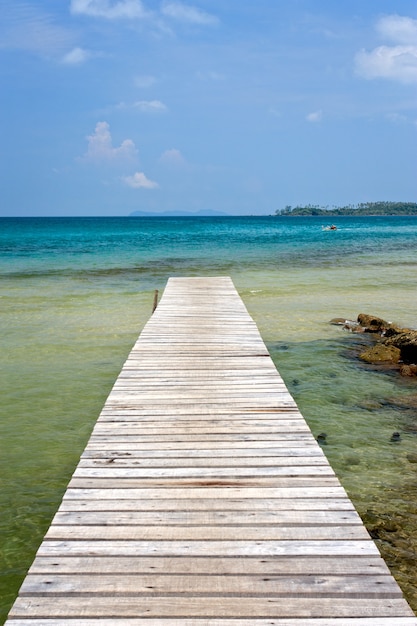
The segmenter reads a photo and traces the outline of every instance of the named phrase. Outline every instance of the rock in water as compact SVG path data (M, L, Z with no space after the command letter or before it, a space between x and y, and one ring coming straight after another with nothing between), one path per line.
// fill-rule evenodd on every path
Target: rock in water
M386 363L398 363L400 359L401 353L400 349L393 346L388 346L381 343L377 343L377 344L371 347L360 354L359 358L364 361L371 364Z
M393 346L399 349L401 353L401 359L407 363L412 364L417 364L417 331L415 330L403 329L403 331L395 335L384 340L384 344L387 346Z
M389 326L390 328L390 323L385 321L381 318L361 313L357 318L359 325L365 328L367 332L379 333L383 333Z

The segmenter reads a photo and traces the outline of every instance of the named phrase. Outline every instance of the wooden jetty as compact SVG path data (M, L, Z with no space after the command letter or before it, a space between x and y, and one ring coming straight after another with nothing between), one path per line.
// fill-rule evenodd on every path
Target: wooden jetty
M161 301L130 354L108 398L55 517L8 617L8 626L258 626L417 626L415 617L276 370L257 329L229 278L170 278Z

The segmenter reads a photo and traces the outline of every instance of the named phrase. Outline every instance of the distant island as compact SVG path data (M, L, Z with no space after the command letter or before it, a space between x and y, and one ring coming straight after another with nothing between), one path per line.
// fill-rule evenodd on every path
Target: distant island
M398 202L380 201L376 202L361 203L356 205L350 205L342 207L321 207L316 205L296 206L297 207L287 206L283 209L278 209L275 214L277 216L289 216L293 217L302 216L393 216L410 216L417 215L417 203L409 202Z
M217 217L225 217L229 214L218 211L208 209L206 210L200 210L196 212L181 211L179 210L175 211L153 212L137 211L130 213L130 216L137 217Z

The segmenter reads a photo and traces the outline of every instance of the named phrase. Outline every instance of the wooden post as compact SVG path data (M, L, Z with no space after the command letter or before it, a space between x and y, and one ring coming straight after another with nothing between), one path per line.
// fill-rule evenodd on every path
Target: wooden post
M158 303L158 297L159 291L157 290L155 290L154 295L153 308L152 313L154 313L157 307Z

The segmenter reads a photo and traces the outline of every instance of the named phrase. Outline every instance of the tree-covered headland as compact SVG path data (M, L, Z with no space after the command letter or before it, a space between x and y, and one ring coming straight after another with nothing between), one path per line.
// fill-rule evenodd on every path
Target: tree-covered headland
M367 216L377 216L381 215L392 216L404 216L417 215L417 203L409 202L398 202L380 201L378 202L370 202L340 207L323 207L316 205L294 206L296 207L288 206L275 212L277 216Z

